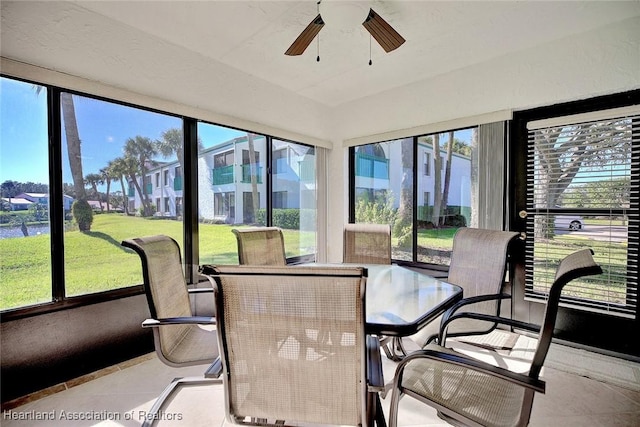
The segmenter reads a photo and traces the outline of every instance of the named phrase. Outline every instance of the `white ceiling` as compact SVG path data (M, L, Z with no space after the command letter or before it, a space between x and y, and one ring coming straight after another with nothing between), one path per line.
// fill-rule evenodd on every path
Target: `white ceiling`
M124 23L157 37L331 107L347 102L539 45L625 19L638 12L638 2L547 2L497 1L493 2L429 1L352 1L324 0L319 7L327 23L320 33L320 62L316 62L317 49L315 40L300 58L285 56L284 52L317 13L316 0L303 1L198 1L116 2L82 1L76 2L84 8ZM388 55L373 39L371 52L373 65L368 65L370 36L362 25L370 6L392 25L408 42ZM348 28L336 28L328 18L329 12L340 13L344 4L354 4L360 6L361 16Z
M451 76L457 76L455 87L479 77L478 70L486 70L482 76L488 87L492 73L495 79L511 78L531 81L533 95L542 88L529 64L518 66L525 77L499 74L508 58L556 46L550 64L539 63L546 74L538 76L549 81L565 53L559 47L576 45L579 35L590 32L603 39L602 51L607 51L608 36L624 21L624 36L638 39L630 19L640 16L640 1L466 1L354 1L323 0L320 9L326 24L320 33L320 62L316 62L317 46L315 40L303 55L294 58L283 53L317 13L316 1L103 1L42 2L2 0L1 53L5 57L155 97L272 126L284 126L291 131L320 138L333 138L331 128L337 117L364 105L372 105L371 116L351 119L362 122L357 129L345 129L345 137L365 134L364 125L377 132L446 117L434 107L428 120L417 114L411 117L399 116L384 124L388 104L396 92L406 101L413 101L408 88L419 86L433 93ZM372 40L372 66L368 66L370 37L361 24L370 6L406 39L406 44L387 54ZM514 88L493 102L485 96L482 106L459 114L475 114L514 106ZM331 13L360 8L363 15L345 26L334 25ZM480 98L479 92L469 101L448 89L458 98L447 113L450 117L461 106ZM625 64L615 70L626 72L621 87L634 86L634 72ZM615 52L631 52L637 58L634 48L621 46ZM555 85L564 91L566 75ZM602 37L597 35L600 28L610 28ZM590 56L583 45L581 56ZM381 113L375 118L375 103ZM591 57L586 63L599 61Z

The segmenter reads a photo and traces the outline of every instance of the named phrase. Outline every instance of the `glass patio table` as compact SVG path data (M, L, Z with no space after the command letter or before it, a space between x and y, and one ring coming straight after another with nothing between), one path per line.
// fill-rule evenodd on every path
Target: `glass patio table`
M358 265L367 269L366 299L366 332L372 335L400 337L413 335L461 299L463 295L462 288L409 268L397 265ZM315 265L317 266L326 265L357 266L355 264L303 264L299 267Z

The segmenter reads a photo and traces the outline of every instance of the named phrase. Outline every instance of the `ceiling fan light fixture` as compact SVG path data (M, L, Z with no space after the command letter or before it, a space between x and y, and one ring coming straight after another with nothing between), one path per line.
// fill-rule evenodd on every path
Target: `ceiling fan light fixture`
M327 26L332 30L347 31L353 31L356 27L357 23L361 21L366 15L367 11L360 4L351 2L344 2L332 0L323 0L319 6L319 10L322 15Z

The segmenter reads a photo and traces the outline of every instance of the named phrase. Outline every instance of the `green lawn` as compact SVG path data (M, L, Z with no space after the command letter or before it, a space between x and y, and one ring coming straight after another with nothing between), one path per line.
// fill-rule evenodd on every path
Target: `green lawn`
M91 232L67 231L64 240L66 292L68 296L104 291L143 283L139 256L132 251L121 247L120 242L126 238L158 234L165 234L174 238L182 247L183 234L181 222L162 219L146 219L118 214L95 214ZM0 309L12 308L51 300L50 238L48 234L20 238L0 239ZM200 264L238 264L236 238L231 231L234 226L224 225L199 224L199 238ZM284 230L287 257L315 251L315 233Z

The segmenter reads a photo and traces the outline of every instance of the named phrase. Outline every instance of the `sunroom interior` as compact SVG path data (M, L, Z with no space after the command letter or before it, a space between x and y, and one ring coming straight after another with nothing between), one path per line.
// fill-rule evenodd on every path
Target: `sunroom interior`
M24 194L47 193L49 236L45 239L44 273L34 257L7 242L24 238L0 239L2 408L31 395L103 369L147 357L154 350L151 332L140 327L149 314L140 276L119 270L119 264L99 267L97 258L72 259L67 202L73 183L64 99L73 98L84 165L113 143L121 152L128 138L168 139L161 132L171 128L180 130L181 152L168 161L157 151L154 166L137 174L122 173L131 187L122 186L123 211L110 200L94 209L94 228L85 234L121 253L120 240L163 228L166 220L180 239L187 280L196 288L198 264L237 263L236 255L206 240L208 227L223 227L229 240L233 226L252 224L283 226L288 222L275 213L295 201L300 212L296 231L307 233L286 240L289 262L342 262L344 224L367 220L357 206L360 200L383 200L381 209L406 205L402 198L407 187L411 196L409 222L393 231L393 261L446 278L447 263L423 248L422 234L460 225L522 232L522 245L511 260L508 278L511 288L510 316L525 321L539 321L544 305L544 286L533 283L532 248L549 248L545 239L538 237L534 218L610 218L624 236L622 296L593 300L581 294L563 302L556 326L556 344L566 347L571 361L556 359L564 369L605 382L615 377L635 400L640 394L640 317L637 302L640 195L640 1L538 2L321 1L96 2L92 1L1 1L2 152L0 181L46 182L46 191L24 190ZM607 205L583 205L562 197L539 209L532 190L535 168L526 144L552 128L578 122L605 123L627 124L629 136L625 158L605 159L582 175L604 171L627 180L626 199ZM457 153L451 162L452 208L430 225L423 215L432 210L432 192L419 178L438 165L424 147L450 147L465 138L479 150ZM407 39L397 50L386 53L366 31L358 14L372 8ZM327 24L301 56L284 56L285 50L319 12ZM113 129L135 121L140 129L115 141L89 135L91 114L110 122ZM132 186L138 177L143 188L171 184L179 197L153 200L154 213L144 212L143 191ZM25 111L20 122L10 123L9 109L19 110L9 97L16 86L31 94L41 109ZM111 215L145 220L146 226L123 225L114 236L96 226ZM46 130L40 148L44 163L33 166L38 154L26 150L29 124ZM300 183L294 198L283 175L284 160L295 162ZM226 190L225 166L242 165L236 178L247 190ZM145 135L144 121L152 115L164 117L163 128ZM590 243L590 222L564 231ZM8 297L19 288L42 287L45 295ZM3 184L3 210L17 210L16 194L7 195ZM455 175L476 167L473 189ZM205 298L194 301L200 313L212 313L213 303ZM264 182L244 178L250 164L257 166ZM396 189L395 198L380 190L380 177ZM125 109L132 115L108 116L104 106ZM12 171L42 168L44 175L23 175ZM588 360L609 362L600 374ZM104 165L84 170L86 191L92 191L87 175ZM254 185L265 185L258 198L250 196ZM15 257L22 258L20 272L11 271ZM87 276L94 276L95 288L83 287ZM637 401L629 426L640 419ZM114 287L103 274L119 276ZM232 159L222 148L234 146ZM205 198L212 213L203 214ZM24 144L24 152L7 149ZM607 244L616 241L608 230ZM120 191L120 178L111 185ZM212 168L202 177L205 164Z

